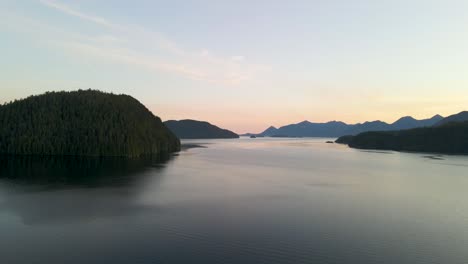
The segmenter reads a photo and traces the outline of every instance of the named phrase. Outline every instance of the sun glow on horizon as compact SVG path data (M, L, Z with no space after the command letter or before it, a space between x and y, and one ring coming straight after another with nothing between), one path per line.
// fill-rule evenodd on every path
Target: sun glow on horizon
M239 133L260 132L271 125L280 126L303 121L322 122L334 120L352 123L380 120L390 123L403 116L412 116L418 119L428 118L436 114L446 116L465 110L468 103L468 19L463 11L468 8L468 2L458 1L377 1L365 0L354 3L342 0L325 1L260 2L185 2L186 8L180 9L176 3L142 2L138 3L78 2L63 0L42 0L31 2L5 2L0 4L0 14L5 22L0 25L3 38L0 46L5 52L0 67L3 76L0 80L1 103L48 91L90 89L133 95L164 120L186 118L204 120ZM167 16L167 10L172 10L175 16Z

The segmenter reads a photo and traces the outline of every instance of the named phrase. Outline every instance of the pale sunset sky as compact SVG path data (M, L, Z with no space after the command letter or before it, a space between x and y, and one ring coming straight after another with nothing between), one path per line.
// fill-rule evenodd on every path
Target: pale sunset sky
M204 120L239 133L261 131L271 125L279 126L302 121L321 122L336 120L353 123L375 120L391 122L402 116L410 115L416 118L427 118L436 114L449 115L468 109L468 1L394 0L323 0L277 1L233 0L167 1L147 0L143 1L47 0L9 0L0 2L0 103L50 91L86 89L90 88L108 92L129 94L139 100L161 119L191 119Z

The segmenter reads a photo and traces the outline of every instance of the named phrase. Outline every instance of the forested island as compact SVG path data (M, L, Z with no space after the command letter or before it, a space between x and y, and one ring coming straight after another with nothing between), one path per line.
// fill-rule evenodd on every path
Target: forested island
M147 155L158 155L178 151L180 147L180 141L170 130L165 127L160 118L154 115L143 105L133 97L126 95L118 95L92 90L80 90L71 92L49 92L8 103L0 106L0 154L21 155L105 156L136 157Z
M239 138L239 135L229 130L220 128L207 122L187 119L185 120L178 120L180 121L173 120L165 121L164 124L178 137L182 139L213 139L220 138L218 139L227 138Z
M436 126L396 131L365 132L354 136L344 136L337 139L336 143L348 144L351 148L367 149L390 150L398 151L421 152L455 154L468 154L468 121L463 122L451 122Z

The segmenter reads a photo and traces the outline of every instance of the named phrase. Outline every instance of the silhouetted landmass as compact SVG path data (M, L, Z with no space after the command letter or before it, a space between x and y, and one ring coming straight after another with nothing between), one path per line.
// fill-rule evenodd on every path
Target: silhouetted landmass
M273 126L271 126L264 131L260 133L249 133L241 134L241 136L245 136L250 137L250 136L261 137L269 137L277 134L277 128Z
M342 136L338 138L335 142L341 144L349 144L349 142L355 137L352 135L344 135L346 136Z
M464 111L457 114L452 115L445 118L436 123L435 126L439 126L452 122L461 122L468 121L468 111Z
M391 129L394 130L402 130L415 128L422 127L428 127L432 126L436 123L443 119L443 117L439 115L435 115L434 117L428 119L418 120L417 120L410 116L403 117L398 120L392 124L391 125Z
M334 137L338 135L341 135L342 131L346 131L346 129L350 126L342 122L338 122L334 121L326 123L313 123L308 121L304 121L297 124L293 124L285 126L279 128L273 136L280 135L291 137Z
M380 121L374 121L355 124L348 124L338 121L332 121L325 123L314 123L307 121L300 122L300 123L283 126L277 129L273 127L271 127L261 133L257 134L248 133L247 135L282 137L339 137L345 135L356 135L363 132L370 131L387 131L407 129L422 127L428 127L432 126L444 118L439 115L437 115L431 118L422 120L417 120L409 116L403 117L391 124Z
M178 138L164 126L159 117L154 116L147 108L135 99L127 95L117 95L91 90L80 90L72 92L50 92L16 101L0 106L0 154L29 155L61 155L84 156L111 156L134 157L146 155L159 155L180 150L180 143Z
M444 125L406 130L396 131L389 131L367 132L362 133L355 136L345 136L338 138L336 142L346 144L353 148L366 149L391 150L398 151L423 152L454 154L468 154L468 122L451 122Z
M272 126L270 126L270 127L266 129L266 130L261 133L260 132L260 136L271 136L277 134L278 129L276 127Z
M176 135L180 138L185 139L191 139L230 138L239 138L239 135L229 130L220 128L207 122L202 121L190 120L182 120L178 121L174 120L170 120L163 123Z

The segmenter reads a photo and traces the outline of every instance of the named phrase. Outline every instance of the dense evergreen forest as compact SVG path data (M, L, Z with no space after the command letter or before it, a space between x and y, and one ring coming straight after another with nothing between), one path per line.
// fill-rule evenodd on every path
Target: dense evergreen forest
M367 132L354 136L346 136L338 138L336 142L339 143L348 144L350 147L364 149L376 149L402 151L427 152L453 154L468 154L468 122L452 122L439 126L412 129L408 130L379 132Z
M135 99L127 95L116 95L93 90L80 90L71 92L51 92L4 104L0 106L0 154L33 155L63 155L86 156L115 156L136 157L144 155L152 155L173 152L180 149L180 140L164 126L159 117L154 116L147 108Z

